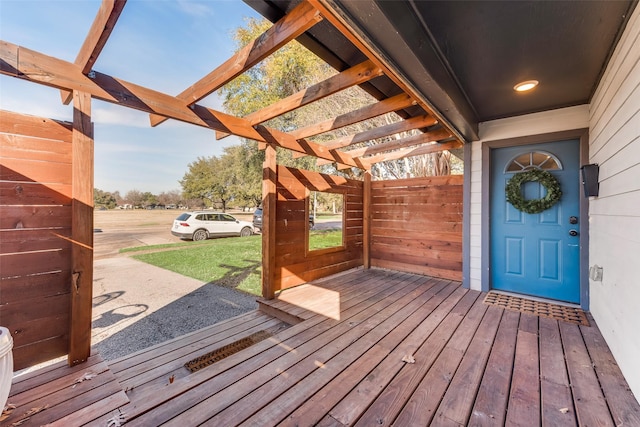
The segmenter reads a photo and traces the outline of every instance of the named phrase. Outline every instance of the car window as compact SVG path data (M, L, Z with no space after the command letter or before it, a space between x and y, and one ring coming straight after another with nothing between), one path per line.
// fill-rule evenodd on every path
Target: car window
M178 216L176 220L180 221L184 221L188 220L191 216L190 214L186 213L182 213L182 214Z
M201 221L205 221L207 220L206 215L207 214L198 214L195 219Z
M226 214L220 214L221 220L226 221L230 221L235 222L236 219L230 215Z

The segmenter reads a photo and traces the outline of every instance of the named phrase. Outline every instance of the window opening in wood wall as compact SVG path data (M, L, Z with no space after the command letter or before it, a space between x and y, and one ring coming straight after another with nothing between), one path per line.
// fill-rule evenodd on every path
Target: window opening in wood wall
M307 203L308 208L309 220L307 225L308 239L307 251L332 250L343 249L345 246L345 214L344 210L345 202L343 193L333 192L311 191Z

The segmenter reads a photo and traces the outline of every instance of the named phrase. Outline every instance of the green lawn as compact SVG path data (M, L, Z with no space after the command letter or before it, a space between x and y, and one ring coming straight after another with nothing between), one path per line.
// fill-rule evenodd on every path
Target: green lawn
M342 246L343 244L342 230L327 229L329 230L310 230L309 235L309 250L315 250Z
M242 238L237 237L229 238L212 239L202 242L183 242L179 243L136 247L123 249L119 252L154 251L131 256L141 261L205 282L212 282L220 285L234 288L257 296L261 296L261 235ZM341 230L314 231L313 235L314 249L338 246L342 244L342 234Z
M244 238L224 238L208 240L204 243L196 242L187 242L170 245L158 245L164 251L134 255L133 258L205 282L213 282L220 285L235 288L242 291L256 295L261 295L261 236L252 236ZM128 251L157 249L153 245L135 248L128 248Z

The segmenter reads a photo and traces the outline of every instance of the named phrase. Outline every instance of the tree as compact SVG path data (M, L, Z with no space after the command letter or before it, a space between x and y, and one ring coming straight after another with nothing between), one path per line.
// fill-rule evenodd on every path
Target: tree
M143 206L144 201L144 197L143 193L136 189L132 189L126 193L124 199L127 203L132 205L134 207L139 207Z
M197 160L188 165L188 170L179 182L181 184L184 198L201 200L205 206L213 206L213 176L214 170L213 157L198 157Z
M161 192L157 197L159 203L165 205L179 205L182 200L182 195L180 191L176 189L165 192Z
M116 207L117 203L116 197L112 193L95 188L94 189L94 207L104 207L108 209L112 209Z
M225 163L229 166L231 173L230 180L233 199L242 204L242 207L256 207L260 205L262 198L262 164L264 157L263 152L257 150L256 142L244 140L240 146L227 147L223 156Z
M116 202L117 205L121 205L124 204L124 200L119 191L117 190L113 192L112 193L113 197L115 198Z
M158 205L158 197L153 194L149 192L144 192L142 195L142 200L143 198L142 205L145 207Z
M228 159L213 157L198 157L198 159L188 165L188 170L180 181L183 191L183 196L188 199L195 199L202 200L205 206L211 206L220 205L223 212L226 211L228 201L232 199L233 171L233 165Z

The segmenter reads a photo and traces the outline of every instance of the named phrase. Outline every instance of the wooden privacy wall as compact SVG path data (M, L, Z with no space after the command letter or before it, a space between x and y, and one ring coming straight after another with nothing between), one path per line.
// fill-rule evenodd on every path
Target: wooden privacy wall
M374 266L456 280L462 280L462 247L463 175L419 178L386 181L373 181L371 191L371 265Z
M8 327L14 338L14 370L67 354L70 323L70 311L72 196L72 124L0 111L0 326Z
M363 183L359 181L302 170L277 166L275 249L275 291L294 286L322 277L362 265L363 225ZM344 229L345 243L344 249L307 252L306 230L308 219L307 199L310 191L341 192L346 195L344 211L346 228Z

